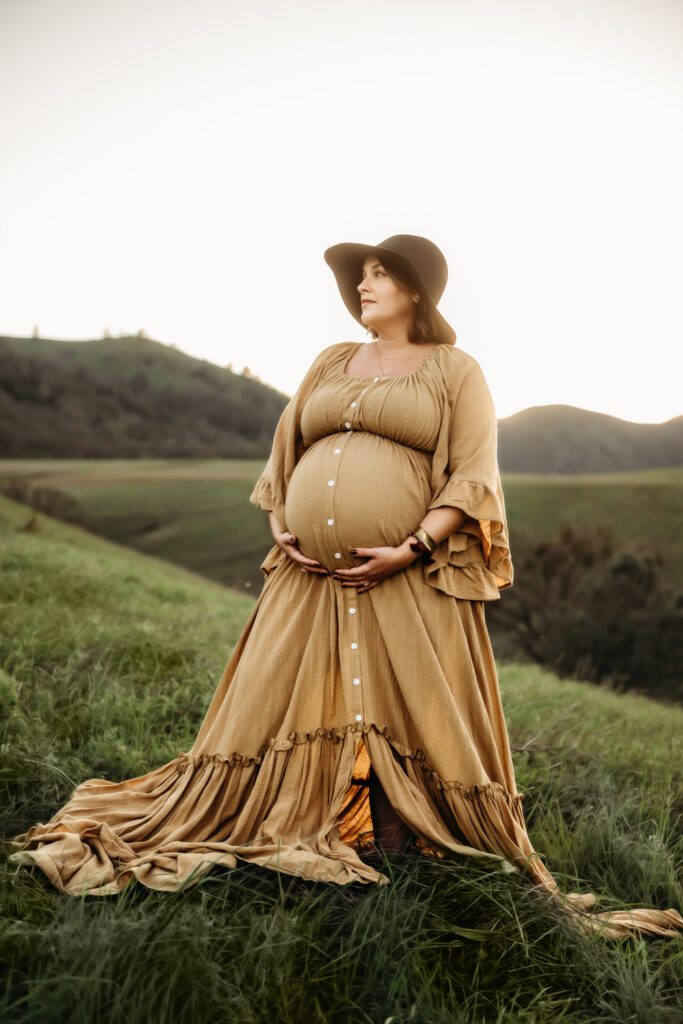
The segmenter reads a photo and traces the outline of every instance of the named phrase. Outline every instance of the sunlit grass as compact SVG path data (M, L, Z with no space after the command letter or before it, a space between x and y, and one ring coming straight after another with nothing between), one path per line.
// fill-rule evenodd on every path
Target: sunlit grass
M363 1024L389 1021L554 1024L558 1022L673 1024L681 1018L681 940L588 941L532 896L525 881L469 859L429 860L419 855L385 865L392 884L382 887L309 883L253 866L214 872L180 894L159 894L134 884L122 896L78 899L60 896L39 872L0 863L0 1019L37 1022L266 1022ZM191 745L221 672L252 607L251 600L94 539L59 525L24 533L6 516L0 538L0 826L6 838L51 815L84 778L131 778L166 762ZM577 683L560 681L535 667L507 665L500 667L501 688L517 776L532 841L564 888L600 895L600 908L681 905L680 752L683 710Z

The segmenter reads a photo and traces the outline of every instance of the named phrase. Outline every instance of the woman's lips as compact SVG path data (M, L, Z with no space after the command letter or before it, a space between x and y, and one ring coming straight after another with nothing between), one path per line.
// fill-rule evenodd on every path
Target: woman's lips
M374 301L376 300L362 300L360 305L374 304Z

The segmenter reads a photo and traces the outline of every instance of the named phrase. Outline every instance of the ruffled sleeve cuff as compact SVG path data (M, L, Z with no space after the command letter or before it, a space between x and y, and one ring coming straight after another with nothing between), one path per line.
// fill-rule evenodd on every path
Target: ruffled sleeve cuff
M249 501L261 509L267 511L273 511L273 505L274 501L271 484L263 473L255 484L252 494L250 496Z
M509 588L513 582L513 572L502 492L499 482L495 489L482 483L451 478L448 483L431 503L429 509L446 506L460 508L468 517L459 528L442 542L432 554L433 562L423 566L424 582L450 596L472 600L497 600L501 590Z
M269 551L264 560L260 565L260 569L267 578L272 571L287 557L285 552L278 546L274 545Z
M248 501L262 510L275 513L277 520L282 530L286 528L284 517L284 503L276 497L268 472L268 465L257 481Z

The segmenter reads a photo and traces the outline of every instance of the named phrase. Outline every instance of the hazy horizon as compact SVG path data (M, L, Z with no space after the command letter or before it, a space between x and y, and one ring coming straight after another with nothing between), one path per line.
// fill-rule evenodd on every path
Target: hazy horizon
M586 412L604 415L614 415L595 409L591 409L572 403L536 403L505 415L498 414L497 419L506 419L532 408L537 408L552 405L566 405ZM122 334L110 335L106 338L66 338L44 337L39 333L38 340L72 343L81 343L105 340L117 340L121 338L130 338L135 339L138 335ZM648 420L630 420L625 417L615 417L625 421L649 425L659 425L683 417L683 411L661 420L654 421ZM171 348L194 358L203 358L186 351L176 344L164 342L162 339L152 338L145 334L144 339ZM290 397L292 393L284 391L272 382L257 375L245 364L251 375L259 380L264 384ZM9 335L0 331L0 337L12 337L21 340L32 340L34 336ZM233 367L233 373L241 374L245 367ZM212 363L220 368L226 369L228 364Z

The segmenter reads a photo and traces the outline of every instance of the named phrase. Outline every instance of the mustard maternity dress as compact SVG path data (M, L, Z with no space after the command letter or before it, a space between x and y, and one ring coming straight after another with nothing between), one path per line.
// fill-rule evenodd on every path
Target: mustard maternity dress
M615 938L636 930L668 936L683 924L675 909L589 914L593 895L563 894L531 846L516 785L494 661L484 617L484 601L496 599L514 580L497 458L497 423L489 390L477 360L456 347L437 345L413 372L396 378L357 378L344 371L359 342L328 347L316 358L277 425L271 456L250 499L297 536L301 551L331 569L359 564L350 548L400 544L431 508L450 505L468 514L463 526L438 546L432 565L418 561L362 594L327 576L309 574L274 546L261 566L267 579L231 656L192 749L146 775L119 783L84 781L54 818L17 838L13 860L38 866L64 892L100 894L119 891L133 875L148 887L172 891L218 864L232 867L244 860L317 881L385 883L389 880L359 856L372 825L366 784L371 763L389 800L426 855L462 854L492 861L503 870L520 871L583 927Z

